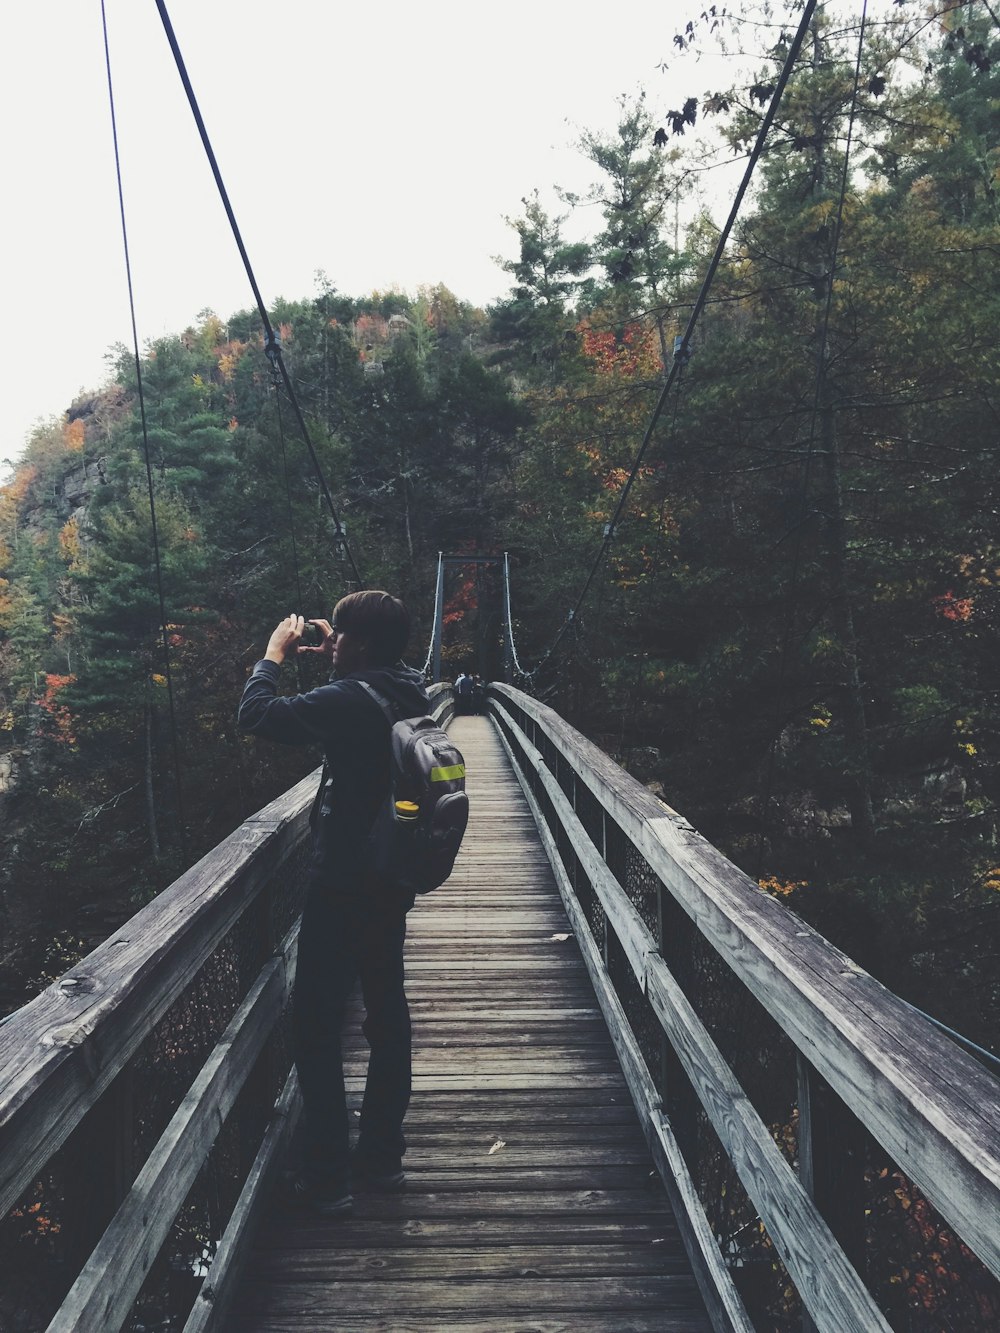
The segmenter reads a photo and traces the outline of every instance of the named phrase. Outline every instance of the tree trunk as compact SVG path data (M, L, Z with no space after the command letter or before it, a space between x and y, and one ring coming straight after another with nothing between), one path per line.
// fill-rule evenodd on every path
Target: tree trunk
M152 739L153 715L151 702L147 696L144 702L144 734L145 744L144 785L146 802L148 831L152 857L155 862L160 859L160 853L153 781L153 743Z
M414 559L414 548L412 536L410 506L410 498L408 481L404 473L402 478L404 505L404 517L406 542L411 565Z
M832 620L840 645L845 678L840 688L842 718L847 754L846 772L848 804L855 836L861 843L870 843L875 834L871 787L871 771L866 719L850 585L847 532L843 512L840 457L833 398L828 377L830 354L828 349L830 300L836 273L836 234L822 242L814 281L818 307L814 336L816 346L820 445L826 469L826 497L828 545L827 556L831 580ZM817 200L825 194L829 130L820 106L812 114L816 141L813 191ZM826 54L821 25L815 20L812 26L813 68L819 69Z
M824 380L820 413L821 441L827 472L827 492L829 545L828 551L832 585L832 611L834 624L840 643L846 678L842 686L842 715L847 751L848 801L852 819L852 828L860 841L870 843L875 834L871 787L871 771L865 711L849 577L846 525L843 514L840 463L834 414Z

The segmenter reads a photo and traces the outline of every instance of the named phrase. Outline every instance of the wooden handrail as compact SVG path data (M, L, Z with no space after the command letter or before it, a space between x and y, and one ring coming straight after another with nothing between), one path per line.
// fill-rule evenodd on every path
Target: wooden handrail
M0 1026L0 1215L7 1212L139 1048L140 1044L303 838L316 780L311 774L238 828L90 954Z
M809 1259L799 1263L798 1233L818 1218L660 956L656 940L590 840L553 773L515 716L542 735L620 828L714 950L992 1273L1000 1274L1000 1084L968 1055L784 906L766 894L690 826L545 705L505 685L491 685L491 708L523 769L535 773L650 1002L735 1164L800 1292L821 1328L880 1328L840 1262L815 1264L815 1252L829 1254L827 1235L814 1230L812 1269L818 1271L823 1290L812 1289Z

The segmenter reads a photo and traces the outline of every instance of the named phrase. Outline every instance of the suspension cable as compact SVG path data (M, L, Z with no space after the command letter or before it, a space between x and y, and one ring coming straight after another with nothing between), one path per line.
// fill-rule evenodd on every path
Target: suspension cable
M444 555L443 551L439 551L438 564L435 585L435 598L430 641L426 659L421 674L425 677L431 665L438 624L438 617L441 609L440 604L443 585L442 572Z
M168 635L168 620L165 599L148 430L144 394L124 196L107 24L105 0L101 0L102 25L117 186L136 376L154 560L155 577L160 621L160 635L167 693L180 843L185 859L187 855L187 837L179 752L178 733Z
M906 1007L924 1018L954 1041L962 1046L982 1062L991 1066L996 1072L1000 1073L1000 1057L954 1029L912 1003L897 996Z
M363 581L335 506L289 375L281 354L280 342L270 322L222 177L164 1L156 0L157 8L214 177L225 210L252 289L264 330L264 350L272 364L280 374L300 431L305 442L326 504L334 523L336 539L342 545L357 583L363 587Z
M631 470L623 488L611 520L606 526L603 541L576 602L549 649L536 668L536 673L548 662L567 631L576 619L610 544L642 462L670 393L688 358L694 330L703 310L745 195L816 7L818 0L806 0L803 15L773 93L728 216L682 338L676 345L672 365L660 393Z

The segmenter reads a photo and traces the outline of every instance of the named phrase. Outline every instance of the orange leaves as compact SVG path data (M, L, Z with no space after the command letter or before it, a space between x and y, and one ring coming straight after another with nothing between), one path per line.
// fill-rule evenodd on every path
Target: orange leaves
M61 551L66 562L72 566L78 560L80 553L80 542L79 527L75 518L70 518L60 530L58 538Z
M79 452L83 450L85 439L85 427L82 419L78 419L64 424L62 430L64 442L68 450Z
M67 685L75 683L76 677L73 675L60 675L51 673L46 675L47 695L52 696Z
M626 325L620 339L615 331L610 329L594 330L585 322L577 327L582 336L582 351L593 364L598 374L628 379L643 378L660 374L662 366L654 330L634 322Z
M911 1181L898 1169L884 1167L876 1173L869 1173L868 1180L875 1190L871 1218L880 1237L878 1245L890 1247L892 1269L885 1275L889 1286L901 1289L910 1308L936 1312L935 1327L966 1327L958 1308L952 1304L955 1295L972 1277L977 1261L971 1252L949 1228ZM968 1293L980 1307L986 1319L981 1327L994 1327L997 1313L992 1290Z
M972 598L957 598L950 588L946 593L933 598L932 602L938 614L951 622L967 622L973 614L974 602Z
M51 739L58 743L72 747L76 746L76 736L74 731L72 714L67 706L59 702L58 695L66 686L74 683L77 678L73 675L62 675L47 673L45 677L46 686L44 694L36 701L47 722L46 730Z
M3 493L7 495L18 505L23 500L29 488L38 476L38 469L35 465L29 464L17 470L12 481L3 489Z
M35 1198L34 1202L26 1202L10 1212L11 1219L15 1219L22 1224L22 1238L37 1243L59 1233L62 1225L51 1216L48 1202L44 1204L38 1196L43 1194L44 1185L40 1180L34 1187Z
M775 876L758 879L758 886L765 892L779 898L790 898L797 890L808 887L808 881L784 881Z
M357 317L354 327L354 340L363 352L388 341L388 322L378 314L363 313Z
M475 576L469 576L464 579L443 613L443 623L447 625L459 623L465 618L466 614L475 608L477 603Z

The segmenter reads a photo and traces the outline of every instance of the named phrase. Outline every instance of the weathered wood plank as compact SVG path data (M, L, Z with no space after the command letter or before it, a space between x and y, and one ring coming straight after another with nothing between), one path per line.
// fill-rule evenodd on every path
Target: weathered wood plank
M404 1280L462 1281L470 1277L488 1277L496 1280L543 1277L592 1277L597 1264L603 1277L622 1277L626 1274L647 1273L676 1276L687 1274L687 1259L676 1253L663 1255L650 1245L620 1244L584 1245L564 1244L507 1245L498 1256L483 1246L472 1250L458 1244L425 1252L411 1248L393 1249L387 1245L342 1250L320 1249L300 1249L288 1254L271 1252L255 1265L253 1276L258 1281L340 1281L368 1274L383 1283Z
M534 1277L520 1282L472 1278L461 1281L412 1280L404 1282L379 1282L376 1296L371 1282L361 1280L305 1281L280 1284L248 1283L248 1294L258 1320L266 1327L272 1315L313 1317L336 1312L336 1327L342 1327L344 1316L370 1317L373 1301L377 1300L379 1317L408 1316L416 1307L425 1318L429 1315L444 1319L487 1309L497 1315L531 1317L536 1313L588 1311L615 1314L631 1309L686 1312L691 1319L690 1330L708 1329L692 1278L673 1275L629 1275L617 1277L573 1278L564 1282Z
M522 1243L505 1246L498 1255L485 1247L470 1248L459 1243L426 1252L409 1247L395 1249L386 1245L338 1251L328 1247L271 1252L259 1259L254 1268L254 1281L331 1281L372 1278L380 1283L418 1278L439 1281L459 1281L477 1276L495 1279L593 1277L595 1262L600 1264L602 1278L639 1274L684 1275L688 1273L686 1257L679 1253L662 1254L656 1246L600 1242L599 1246L574 1243Z
M635 1114L626 1090L620 1084L616 1099L605 1105L595 1105L588 1101L581 1105L554 1099L558 1095L539 1088L529 1101L519 1093L509 1094L494 1091L484 1094L468 1091L458 1100L450 1094L424 1093L411 1108L406 1118L407 1134L416 1143L419 1135L452 1135L487 1134L497 1127L504 1127L512 1134L533 1134L545 1132L556 1138L565 1134L573 1143L603 1127L611 1131L624 1133L623 1126L635 1126ZM520 1107L500 1103L514 1095L521 1103ZM571 1094L580 1090L566 1090Z
M649 1217L672 1217L669 1205L657 1181L655 1192L648 1181L642 1188L552 1188L543 1190L497 1189L488 1179L478 1188L447 1190L436 1189L420 1190L418 1181L399 1195L355 1194L354 1214L347 1227L335 1228L327 1224L331 1245L338 1245L338 1237L358 1220L362 1222L395 1218L408 1223L446 1218L497 1217L518 1218L530 1222L532 1218L610 1216L626 1219Z
M568 1314L528 1314L514 1326L518 1333L701 1333L707 1327L688 1310L676 1311L657 1310L650 1313L633 1309L614 1316L605 1311L594 1314L577 1311ZM513 1333L510 1317L504 1314L492 1319L480 1312L468 1315L457 1312L449 1313L445 1325L440 1315L399 1314L395 1312L383 1317L376 1309L359 1315L337 1316L336 1330L348 1333L355 1329L377 1330L381 1333L443 1333L444 1329L459 1330L463 1333ZM293 1316L271 1315L259 1333L274 1333L332 1333L328 1315L309 1316L297 1311Z
M611 1320L607 1312L588 1313L575 1310L571 1313L524 1314L514 1325L507 1313L492 1318L477 1309L474 1314L448 1313L447 1322L441 1322L440 1313L431 1315L391 1313L384 1317L375 1309L363 1314L347 1314L337 1317L336 1330L374 1329L387 1333L443 1333L444 1329L460 1329L462 1333L534 1333L619 1333L704 1333L708 1333L708 1326L698 1321L689 1310L640 1310L623 1310ZM258 1333L332 1333L328 1315L312 1316L298 1312L290 1318L270 1316ZM417 1285L413 1291L413 1305L420 1307L421 1289ZM253 1333L253 1325L243 1325L248 1333Z
M595 1261L602 1247L622 1245L670 1258L678 1238L676 1223L667 1212L650 1217L582 1216L576 1213L566 1216L551 1213L536 1225L527 1217L501 1215L442 1218L353 1218L350 1226L337 1229L336 1246L331 1245L330 1222L302 1216L274 1219L261 1237L258 1254L262 1263L268 1263L273 1251L323 1249L340 1256L358 1248L467 1248L504 1249L515 1245L586 1246Z
M571 1148L583 1139L590 1145L605 1143L620 1145L633 1142L641 1147L644 1141L635 1124L635 1117L631 1107L623 1108L621 1117L604 1110L600 1116L570 1119L564 1116L548 1115L542 1110L535 1111L531 1119L516 1120L511 1113L500 1112L488 1118L479 1113L464 1123L459 1115L446 1121L439 1111L433 1119L415 1116L407 1118L408 1165L419 1162L421 1150L425 1147L439 1154L445 1149L468 1150L470 1143L481 1143L487 1150L501 1137L510 1147L530 1145L532 1149L559 1147ZM622 1128L627 1125L635 1128L635 1134Z
M560 1088L614 1088L625 1089L625 1082L620 1072L594 1073L543 1074L531 1069L512 1069L505 1073L487 1073L471 1074L463 1073L413 1074L413 1092L421 1093L448 1088L452 1092L466 1092L490 1088L498 1090L533 1090L543 1087L558 1093ZM347 1087L356 1093L364 1089L364 1077L347 1077Z
M643 1162L622 1162L606 1165L577 1161L575 1152L566 1160L555 1162L550 1158L540 1167L506 1165L504 1153L491 1157L485 1154L460 1165L418 1166L411 1172L407 1161L407 1193L411 1198L420 1193L475 1193L483 1189L510 1190L520 1193L561 1191L567 1192L582 1188L610 1192L618 1190L638 1191L650 1185L654 1175L647 1153ZM661 1188L655 1180L657 1192Z

